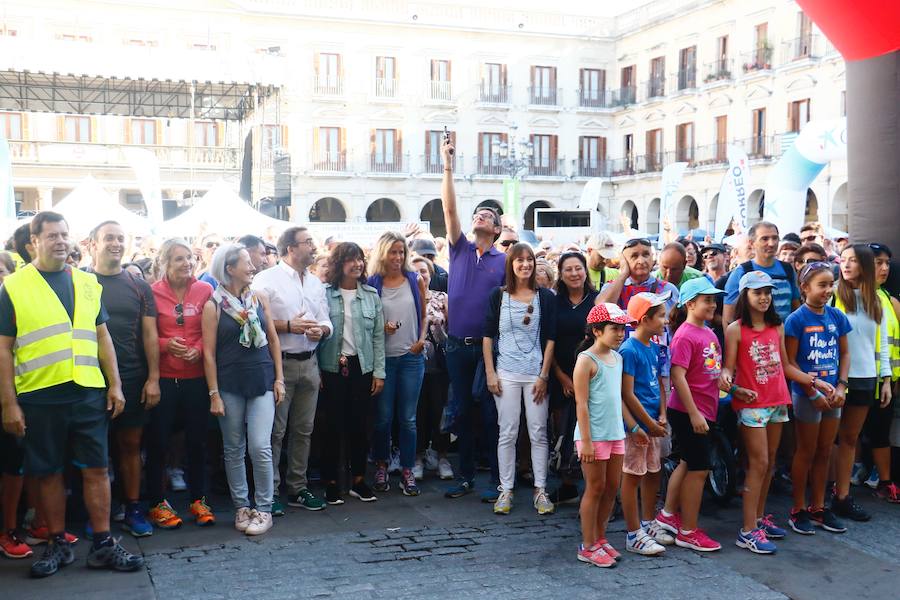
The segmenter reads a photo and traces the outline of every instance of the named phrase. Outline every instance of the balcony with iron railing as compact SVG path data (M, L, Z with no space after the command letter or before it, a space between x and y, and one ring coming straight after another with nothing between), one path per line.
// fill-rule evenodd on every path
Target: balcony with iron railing
M314 153L311 167L313 172L320 173L345 173L349 172L348 165L349 164L347 151L321 151Z
M665 95L665 77L662 75L652 77L644 83L645 99L647 101L657 100L663 98Z
M562 88L551 87L547 86L529 86L528 91L529 105L533 106L548 107L556 107L560 106L560 100L562 96Z
M756 72L768 72L772 70L773 66L773 47L766 42L766 44L748 52L742 53L740 57L742 65L742 72L746 75Z
M718 82L726 82L734 79L734 67L732 59L720 59L703 65L703 78L702 83L705 85L712 85Z
M821 58L823 54L823 50L820 43L820 36L815 34L808 34L803 36L782 42L782 64L786 65L794 62L806 60L815 60Z
M684 68L681 68L674 77L675 91L680 92L688 92L697 88L697 70L695 65L689 65Z
M682 147L676 147L674 158L675 162L684 162L688 163L688 166L693 166L695 155L695 148L692 146L684 146Z
M635 104L637 101L637 88L634 86L627 86L616 89L610 90L610 101L609 103L611 107L622 107Z
M408 162L409 155L400 153L381 153L378 152L369 154L367 169L370 174L379 174L398 175L408 173Z
M565 168L565 159L541 159L534 157L528 168L528 175L538 177L563 177L567 175Z
M594 88L580 88L576 90L577 94L577 100L578 106L582 108L599 109L613 108L612 101L612 91Z
M637 155L635 163L635 173L650 173L662 171L665 165L672 161L672 153L659 152L647 153L643 155Z
M612 161L605 159L587 158L579 158L577 164L576 177L590 178L601 177L610 177L612 170Z
M697 168L723 166L727 164L727 150L728 144L725 142L698 146L693 150L690 167Z
M453 101L451 81L431 80L428 85L427 90L427 100L443 103L449 103Z
M139 148L153 152L162 167L173 169L180 168L187 168L219 170L240 169L242 152L241 148L209 146L132 145L99 143L17 140L9 140L11 162L46 165L113 166L127 167L130 163L125 153L125 148Z
M427 175L443 175L444 166L440 155L435 152L430 154L420 155L422 167L420 173ZM451 168L455 171L458 164L463 165L464 161L460 153L456 152L451 159Z
M399 81L394 78L375 78L375 98L390 99L397 98L399 91Z
M747 154L749 159L756 160L770 160L780 156L780 136L771 136L760 135L736 140L732 143L742 148Z
M482 81L479 89L478 102L484 104L509 105L511 98L511 86L507 85L503 86L489 82Z
M344 93L344 82L342 77L337 75L314 75L312 84L313 86L313 94L319 96L342 96Z
M500 158L496 156L489 156L481 155L476 157L475 162L475 167L474 171L476 175L497 176L506 175L506 170L500 165Z

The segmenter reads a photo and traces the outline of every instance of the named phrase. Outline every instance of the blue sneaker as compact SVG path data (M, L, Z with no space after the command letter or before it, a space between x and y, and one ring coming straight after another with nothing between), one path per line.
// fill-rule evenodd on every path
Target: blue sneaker
M471 493L474 489L474 481L461 479L457 481L454 485L446 490L444 494L446 498L458 498Z
M854 463L852 468L850 481L852 485L858 486L862 485L865 480L866 476L866 469L864 463Z
M757 521L758 527L765 531L767 538L776 539L783 539L786 535L786 530L776 525L773 519L773 515L769 514L764 516Z
M126 511L125 518L121 526L123 530L129 532L135 537L145 537L153 535L153 527L147 520L141 509L136 507L129 507Z
M871 489L875 490L878 488L880 479L879 478L878 470L873 467L868 477L863 484Z
M789 518L789 524L793 531L802 535L815 535L815 527L811 519L810 512L805 509L793 510L792 508Z
M489 503L493 504L496 503L499 498L500 494L500 488L499 483L497 486L493 486L481 494L481 503Z
M743 531L739 531L739 535L735 543L738 547L747 549L754 553L761 554L774 554L777 550L775 544L769 541L766 536L764 530L760 528L756 528L748 533L744 533Z

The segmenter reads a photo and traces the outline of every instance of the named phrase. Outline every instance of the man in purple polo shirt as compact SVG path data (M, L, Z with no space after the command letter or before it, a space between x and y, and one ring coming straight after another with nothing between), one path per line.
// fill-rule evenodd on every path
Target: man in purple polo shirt
M492 289L503 284L506 255L494 247L494 242L501 230L500 215L492 208L480 207L473 217L471 228L475 241L469 241L462 230L456 203L452 169L454 148L446 141L441 148L444 167L442 187L442 202L450 249L448 293L448 319L449 327L446 358L452 389L452 404L456 408L455 431L458 437L460 458L459 481L444 494L449 498L461 497L472 491L474 486L475 467L473 382L479 369L483 369L482 340L489 295ZM492 419L485 419L486 444L494 443L492 464L496 464L496 414ZM493 405L492 401L481 404Z

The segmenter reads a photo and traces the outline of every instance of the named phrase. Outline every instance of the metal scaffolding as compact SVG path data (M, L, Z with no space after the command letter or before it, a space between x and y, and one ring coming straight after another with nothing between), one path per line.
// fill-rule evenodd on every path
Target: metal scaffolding
M1 70L0 75L0 110L81 114L110 114L135 117L182 118L242 121L265 99L278 93L277 86L260 84L142 79L123 78L7 70Z

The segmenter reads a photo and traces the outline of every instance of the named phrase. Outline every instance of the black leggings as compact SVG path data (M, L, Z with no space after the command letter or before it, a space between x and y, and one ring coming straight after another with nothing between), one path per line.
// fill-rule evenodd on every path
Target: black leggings
M177 415L184 419L185 441L188 466L187 479L191 501L206 496L206 449L210 404L205 377L188 379L160 378L161 400L151 412L151 417L144 434L146 442L147 497L151 507L165 499L164 477L167 451Z
M367 431L367 417L373 402L371 392L372 372L362 374L358 357L349 357L349 373L346 377L338 373L322 372L322 379L324 390L324 402L318 406L325 411L325 433L323 442L322 475L325 482L338 481L343 468L340 463L342 441L346 438L351 472L354 477L363 476L366 470L366 455L369 447Z
M449 446L449 434L440 432L440 425L449 390L449 379L445 371L426 373L424 377L417 409L417 453L422 454L430 441L434 450L439 454L445 454Z
M875 449L890 447L890 431L894 418L893 401L886 407L882 409L878 403L869 410L864 428L864 433L868 438L870 447Z

